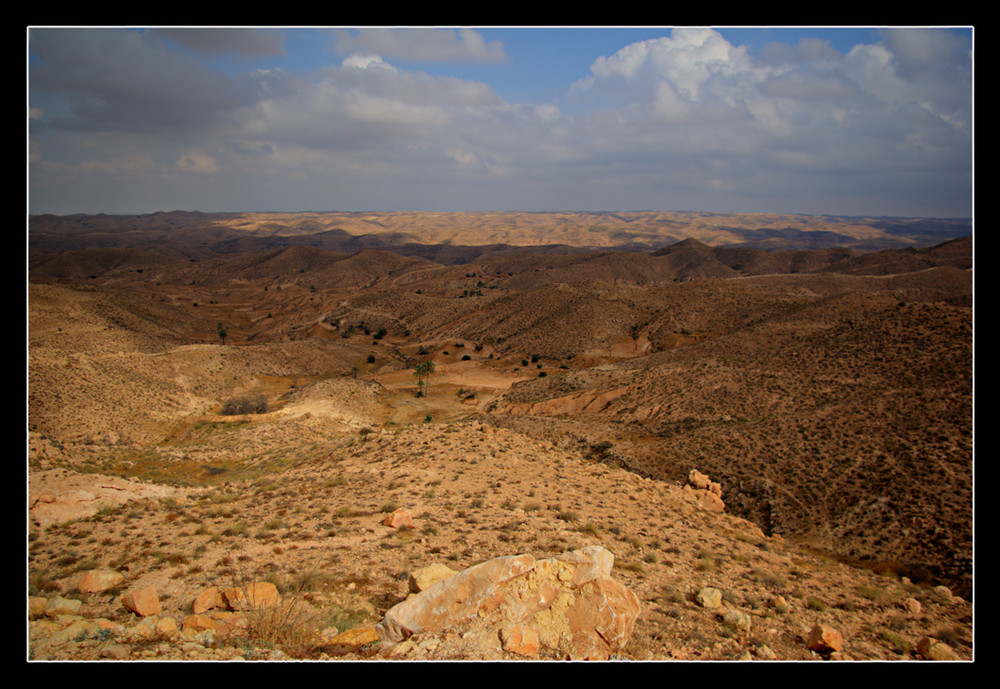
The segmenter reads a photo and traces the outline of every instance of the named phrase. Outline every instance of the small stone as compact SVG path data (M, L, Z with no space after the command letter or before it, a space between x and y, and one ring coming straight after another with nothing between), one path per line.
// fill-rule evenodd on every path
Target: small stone
M281 599L275 585L269 582L254 582L256 583L228 588L222 592L222 597L229 609L235 611L255 610L277 605Z
M47 600L43 597L33 596L29 596L28 603L28 609L29 619L38 619L44 616L46 612Z
M91 635L95 630L93 623L88 620L79 619L50 637L50 642L55 645L83 640Z
M203 614L197 614L186 617L182 624L182 631L185 636L194 636L203 631L215 631L217 627L215 620Z
M121 660L130 656L131 654L131 649L128 645L122 644L110 644L101 649L100 656L104 658L115 660Z
M341 645L348 646L354 649L358 649L364 645L376 642L380 640L377 632L374 627L361 627L349 630L335 636L327 642L330 645Z
M811 630L806 643L807 648L821 654L828 654L834 652L839 652L843 646L843 639L841 633L828 625L818 624Z
M146 588L130 591L125 594L122 598L122 602L125 608L138 615L144 617L161 614L162 610L159 602L157 593L154 587L146 587Z
M46 616L51 617L55 617L61 615L77 615L82 605L82 601L75 599L71 599L60 597L55 597L47 600L45 611Z
M737 610L730 610L725 613L723 621L726 626L739 631L749 631L751 627L751 619L749 615Z
M399 508L386 516L382 523L385 525L395 529L402 528L414 528L414 524L412 515L406 508Z
M917 644L917 651L920 655L929 660L961 660L960 656L946 643L931 637L922 637Z
M942 602L951 602L953 598L953 593L947 586L941 585L933 587L932 592L935 597Z
M112 570L104 570L98 569L88 571L77 587L79 591L86 593L101 592L120 585L124 583L124 578L119 572Z
M223 607L225 603L217 587L212 586L204 590L196 596L192 604L192 612L196 614L201 614L218 607Z
M756 655L760 658L767 660L773 660L777 658L777 654L770 647L766 645L760 645L756 650Z
M704 587L696 594L696 600L701 607L708 609L715 609L720 607L722 603L722 594L719 589L712 587Z
M162 617L157 622L155 626L155 631L159 634L168 637L178 636L181 633L176 621L173 617Z

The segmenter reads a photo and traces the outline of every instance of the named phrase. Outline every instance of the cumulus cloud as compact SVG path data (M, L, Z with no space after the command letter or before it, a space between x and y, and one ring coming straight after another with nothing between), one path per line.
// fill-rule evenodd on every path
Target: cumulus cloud
M900 206L928 211L913 200L937 198L939 189L959 199L971 177L971 47L952 32L895 30L843 54L819 38L769 44L756 54L711 29L677 29L595 59L561 100L537 104L507 102L485 81L429 74L406 68L406 60L496 61L506 59L505 49L470 30L411 29L335 31L341 61L311 73L274 67L232 76L211 70L188 52L176 50L156 32L39 30L31 35L31 143L34 183L43 189L44 172L60 166L66 176L86 163L92 170L121 169L126 161L143 161L152 176L229 180L274 194L264 204L274 209L297 201L311 208L347 203L358 209L422 203L429 208L465 207L578 208L702 208L718 210L802 210L801 199L830 198L816 213ZM169 35L189 50L276 51L275 35L234 34L213 39L210 33Z

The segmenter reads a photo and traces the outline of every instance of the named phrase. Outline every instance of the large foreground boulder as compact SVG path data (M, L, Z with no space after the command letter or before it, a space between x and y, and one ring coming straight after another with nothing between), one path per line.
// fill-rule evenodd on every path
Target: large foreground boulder
M641 607L637 595L611 577L614 555L600 546L591 546L550 559L538 560L527 554L497 558L474 566L436 583L390 609L377 627L378 634L388 644L397 644L417 635L435 634L449 630L462 630L449 638L461 638L465 646L461 651L481 657L535 656L539 655L576 659L606 659L623 649L632 632Z

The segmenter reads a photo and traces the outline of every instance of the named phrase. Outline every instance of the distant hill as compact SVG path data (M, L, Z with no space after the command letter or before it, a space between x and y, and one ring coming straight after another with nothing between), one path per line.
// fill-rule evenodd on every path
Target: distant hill
M861 252L890 248L922 248L973 233L971 219L864 218L796 215L641 211L633 212L469 213L391 212L381 213L207 213L177 211L144 215L42 215L29 218L29 247L32 253L88 248L152 249L166 247L215 255L305 246L346 253L374 247L446 263L468 262L492 254L524 251L565 254L583 249L649 252L690 238L713 247L755 248L771 251L810 250L839 247Z

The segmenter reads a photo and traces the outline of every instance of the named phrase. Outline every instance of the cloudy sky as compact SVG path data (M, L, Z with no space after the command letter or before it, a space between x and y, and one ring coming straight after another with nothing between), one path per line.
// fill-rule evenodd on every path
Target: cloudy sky
M158 211L453 210L686 210L951 217L972 215L972 30L968 28L546 28L75 28L33 27L27 31L27 168L29 213L145 213Z

